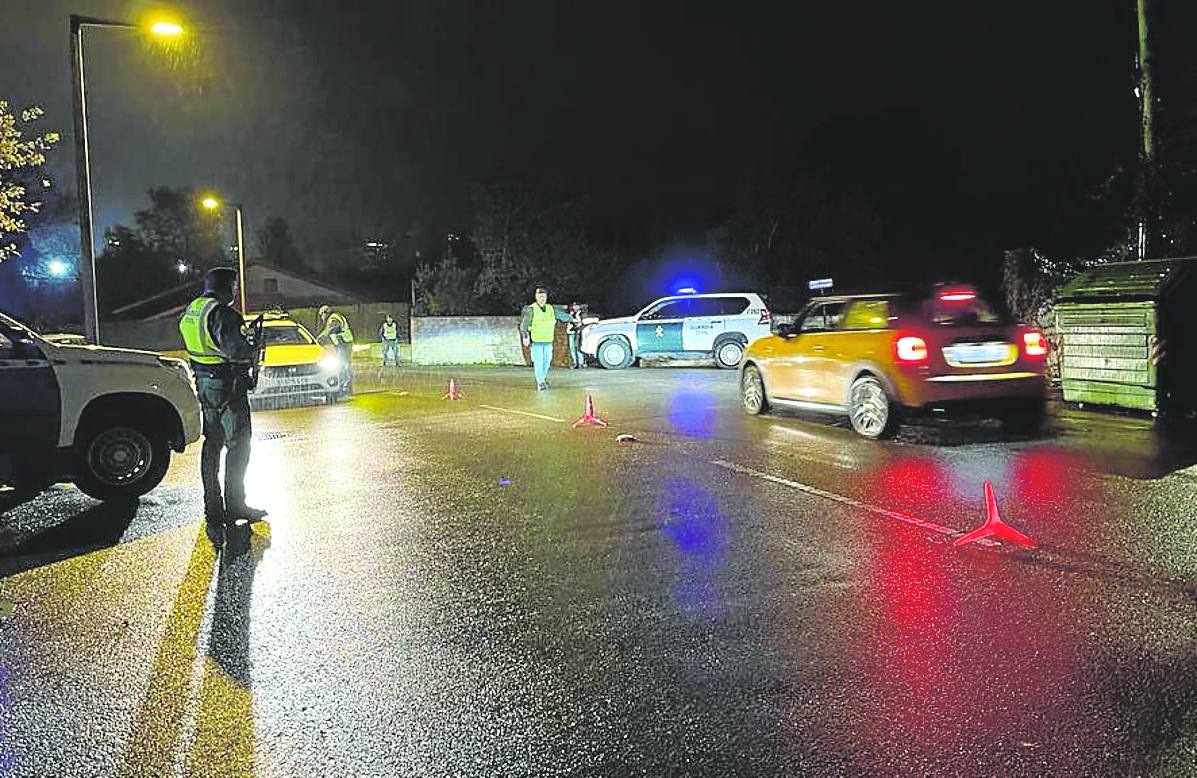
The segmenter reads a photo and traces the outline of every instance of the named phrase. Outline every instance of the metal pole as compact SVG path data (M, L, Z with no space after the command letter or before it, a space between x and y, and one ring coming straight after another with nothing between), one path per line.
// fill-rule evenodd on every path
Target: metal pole
M89 343L99 344L98 297L96 287L95 262L86 107L84 80L84 59L81 17L71 14L70 28L71 67L73 86L74 136L75 143L80 235L80 251L79 270L82 288L83 322L83 334Z
M239 270L240 308L243 316L247 314L246 295L246 288L248 281L246 275L243 244L243 223L242 208L240 204L234 204L236 224L236 233Z
M1139 194L1139 217L1137 243L1138 260L1146 259L1149 249L1148 219L1152 203L1148 200L1152 195L1152 177L1154 173L1153 100L1150 66L1147 11L1147 0L1137 0L1139 56L1139 78L1141 118L1141 134Z

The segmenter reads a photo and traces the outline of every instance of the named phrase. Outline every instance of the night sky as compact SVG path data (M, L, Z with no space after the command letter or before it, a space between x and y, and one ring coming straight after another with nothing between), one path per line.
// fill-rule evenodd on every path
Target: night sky
M95 202L99 226L129 221L150 185L210 186L244 202L251 231L268 216L283 215L318 262L339 244L410 228L468 230L468 184L515 177L552 182L593 197L596 222L636 244L697 236L765 179L798 170L814 172L833 190L865 193L883 217L887 249L944 253L1034 245L1075 253L1090 249L1083 237L1092 214L1086 195L1118 166L1133 163L1136 141L1135 0L1003 0L999 2L634 2L224 0L175 4L194 35L167 56L130 32L87 32ZM67 22L70 12L137 19L147 4L122 0L5 0L0 7L0 94L18 105L39 102L49 110L46 123L69 133L51 169L64 185L73 185ZM1156 0L1172 37L1197 32L1195 2Z

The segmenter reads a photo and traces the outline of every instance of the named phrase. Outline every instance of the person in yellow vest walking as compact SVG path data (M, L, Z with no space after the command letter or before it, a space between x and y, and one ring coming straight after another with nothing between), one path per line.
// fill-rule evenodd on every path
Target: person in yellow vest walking
M248 397L250 367L258 357L258 345L247 339L243 317L232 307L237 281L236 270L219 266L206 273L203 294L189 305L179 323L179 329L190 359L202 412L203 444L201 454L201 468L207 536L217 546L221 545L224 530L241 521L250 522L262 519L267 512L246 505L244 480L249 460L252 434L251 415ZM226 450L223 496L218 476L221 454Z
M347 395L352 393L353 376L352 365L352 358L354 337L348 321L344 315L331 309L327 304L319 308L319 315L321 331L316 341L331 345L339 357L341 362L343 391Z
M399 328L397 322L389 312L379 329L379 338L382 345L382 366L387 366L389 356L392 362L393 366L397 367L399 363Z
M546 390L549 386L547 378L553 355L553 343L557 321L570 322L570 316L547 303L548 294L545 288L536 288L535 293L535 301L523 309L519 329L523 344L530 349L538 390Z

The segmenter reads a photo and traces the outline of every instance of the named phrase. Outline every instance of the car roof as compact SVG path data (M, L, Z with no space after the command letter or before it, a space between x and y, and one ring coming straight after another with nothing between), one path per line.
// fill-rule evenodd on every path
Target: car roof
M707 298L722 297L757 297L760 293L752 292L720 292L716 293L674 294L662 297L657 300L676 299Z

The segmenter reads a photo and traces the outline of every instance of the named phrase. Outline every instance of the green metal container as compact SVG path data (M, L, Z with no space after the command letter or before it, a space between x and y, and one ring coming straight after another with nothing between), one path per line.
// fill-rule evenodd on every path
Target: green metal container
M1167 406L1194 407L1194 382L1190 377L1192 326L1187 320L1197 318L1197 257L1104 264L1091 268L1065 285L1057 296L1055 312L1060 351L1060 371L1064 400L1156 412Z

